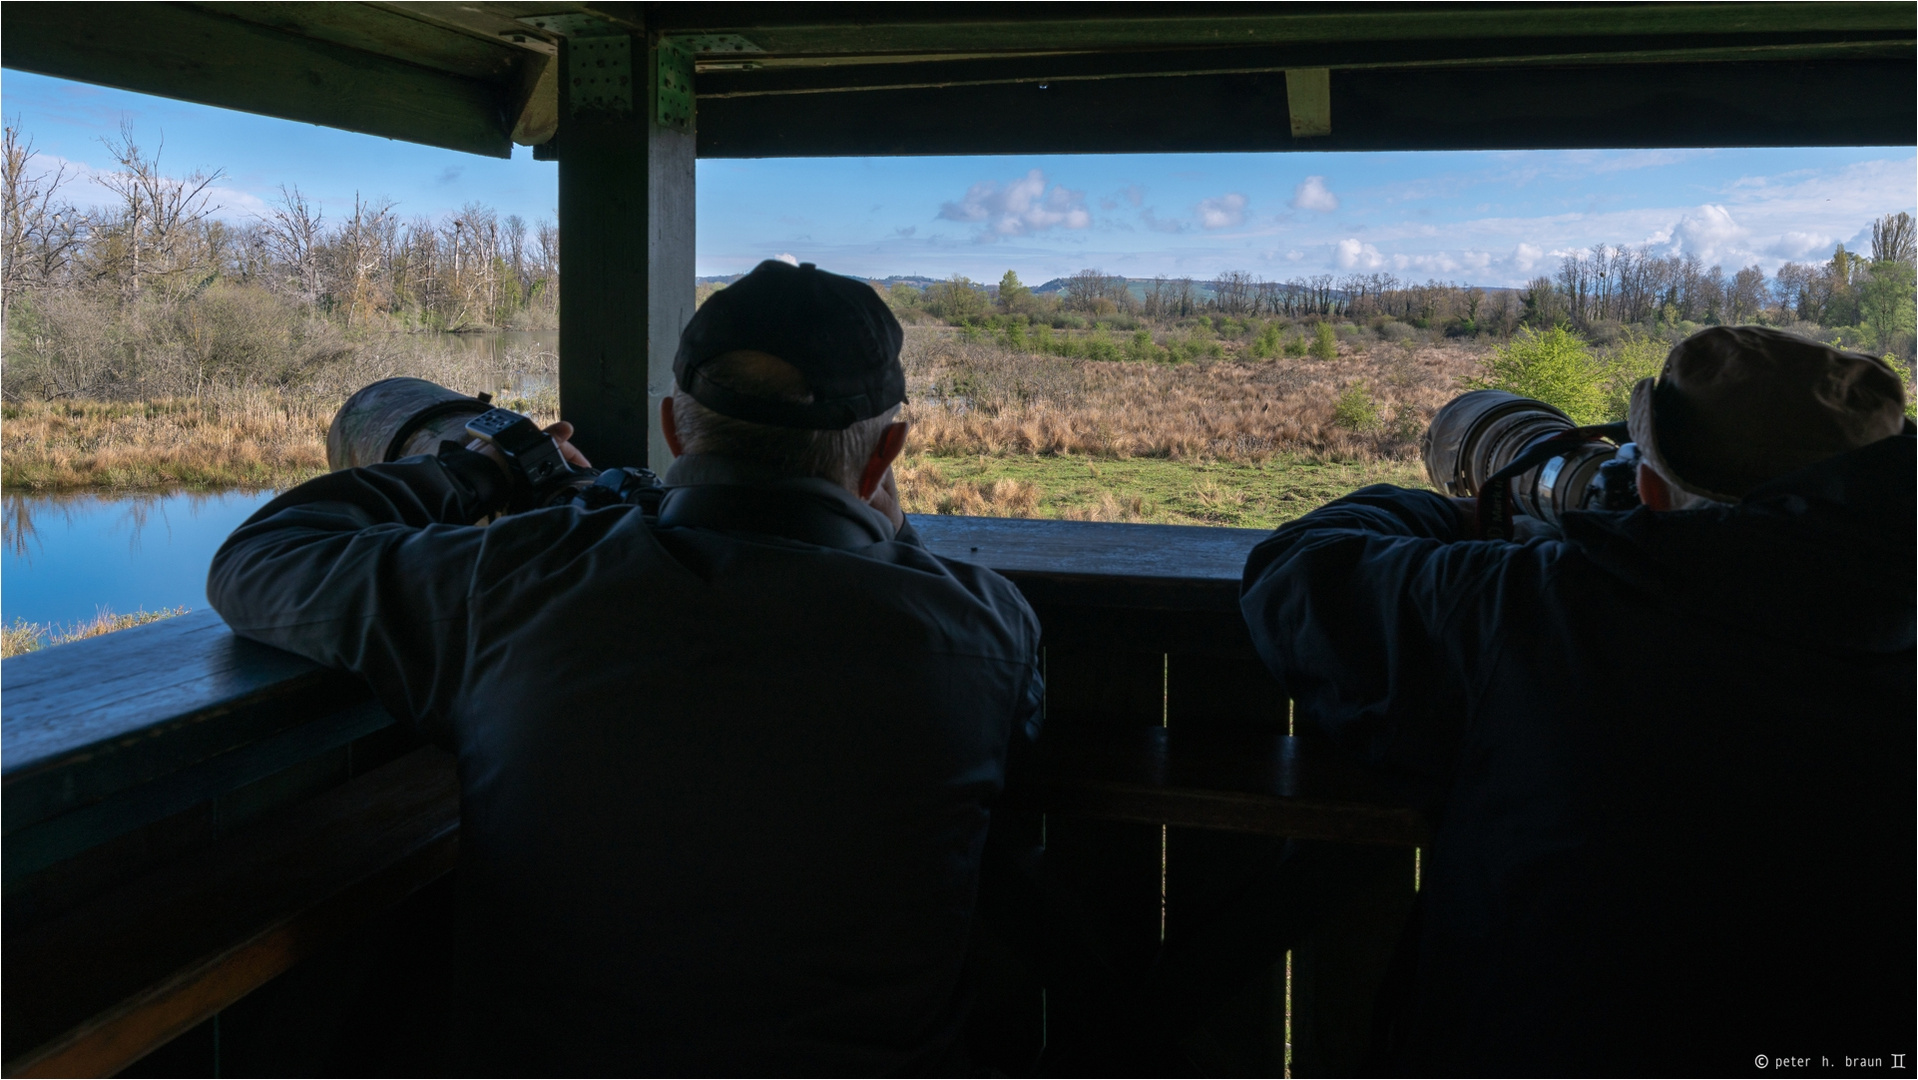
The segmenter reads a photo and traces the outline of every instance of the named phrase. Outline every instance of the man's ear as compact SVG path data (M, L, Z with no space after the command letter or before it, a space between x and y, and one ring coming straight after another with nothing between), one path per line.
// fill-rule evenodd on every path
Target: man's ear
M903 449L908 426L905 422L894 422L883 430L872 453L861 474L858 492L860 499L869 499L882 481L887 471Z
M670 395L661 400L660 413L661 432L672 454L676 457L683 455L682 443L677 429L674 411L674 400Z
M1641 502L1653 511L1669 511L1674 508L1675 500L1670 484L1657 472L1646 463L1641 461L1637 467L1636 478L1637 488Z

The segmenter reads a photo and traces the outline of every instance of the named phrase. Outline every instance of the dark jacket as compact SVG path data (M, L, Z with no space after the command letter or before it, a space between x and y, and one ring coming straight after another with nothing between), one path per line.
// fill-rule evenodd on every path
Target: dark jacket
M1263 658L1296 698L1298 714L1378 765L1423 779L1440 823L1425 869L1413 1002L1395 1021L1402 1066L1423 1073L1722 1073L1750 1068L1756 1056L1904 1053L1914 1029L1914 439L1893 437L1764 486L1733 509L1568 515L1562 539L1512 543L1462 540L1451 505L1432 493L1370 487L1284 527L1251 554L1241 606Z
M462 790L460 913L468 1052L491 1073L904 1073L953 1068L966 1001L960 978L989 806L1001 789L1009 741L1037 722L1036 619L1014 587L989 570L936 557L847 492L821 481L673 487L654 526L634 508L540 510L470 526L501 503L497 472L476 454L454 453L322 476L274 500L234 533L212 562L208 596L235 632L366 676L388 708L457 752Z

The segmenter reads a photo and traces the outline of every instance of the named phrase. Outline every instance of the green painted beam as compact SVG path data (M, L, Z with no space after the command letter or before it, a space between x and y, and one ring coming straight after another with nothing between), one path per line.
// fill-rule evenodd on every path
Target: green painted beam
M1908 3L1777 3L1571 4L1292 4L1260 10L1241 5L1180 5L1130 6L1123 15L1074 18L1040 17L1001 13L960 19L932 5L924 16L899 16L895 7L876 18L835 5L738 4L666 6L655 17L658 27L672 33L736 33L775 55L881 54L894 53L956 54L1013 50L1085 50L1532 37L1646 38L1648 47L1656 47L1656 39L1672 35L1900 31L1918 30L1918 8Z
M1767 146L1912 145L1918 125L1918 71L1909 57L1896 59L1332 70L1329 85L1331 134L1294 139L1283 72L937 86L876 92L852 90L699 99L698 151L700 158L1198 152L1486 150ZM956 123L953 118L1012 117L1016 123Z
M1308 68L1340 70L1460 67L1643 65L1719 62L1880 60L1910 57L1918 44L1909 32L1895 36L1827 35L1699 36L1661 39L1654 48L1642 42L1599 39L1503 39L1467 42L1388 42L1151 51L1090 52L896 63L844 63L828 66L778 66L775 60L753 70L713 70L699 75L700 99L831 92L846 90L882 91L998 84L1262 73Z
M294 36L323 41L486 82L505 79L516 69L524 51L496 37L484 38L476 34L454 32L366 3L268 2L261 0L243 2L199 2L179 5L240 21L263 25Z
M0 47L0 66L494 157L510 157L509 88L177 5L144 3L39 3L7 5Z

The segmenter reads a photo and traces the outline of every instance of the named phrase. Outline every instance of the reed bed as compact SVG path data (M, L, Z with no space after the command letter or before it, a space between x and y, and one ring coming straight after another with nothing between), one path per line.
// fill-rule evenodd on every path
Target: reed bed
M16 493L123 492L187 489L209 490L286 488L325 471L325 431L340 403L360 386L394 375L422 377L469 392L493 390L503 403L547 420L557 413L557 359L550 353L511 354L503 364L489 364L467 352L424 348L401 341L379 341L291 386L215 386L193 396L135 400L10 400L0 407L0 488Z
M1175 365L1121 361L1071 360L962 341L951 335L922 331L909 338L906 359L911 403L904 414L913 423L910 451L942 457L977 455L1079 455L1103 458L1153 457L1181 461L1265 462L1290 454L1325 460L1411 460L1426 423L1483 361L1478 351L1460 346L1378 344L1328 360L1298 358L1209 360Z

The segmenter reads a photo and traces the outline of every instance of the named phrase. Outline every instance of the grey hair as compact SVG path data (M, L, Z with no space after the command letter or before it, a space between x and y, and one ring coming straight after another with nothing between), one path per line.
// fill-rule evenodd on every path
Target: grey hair
M813 431L758 424L721 415L701 404L683 390L674 390L674 418L684 454L709 454L756 464L779 476L826 479L854 492L883 430L894 421L900 410L897 405L878 416L856 422L842 430ZM814 400L797 371L788 364L766 354L739 352L723 355L701 365L701 375L740 393L804 402Z

